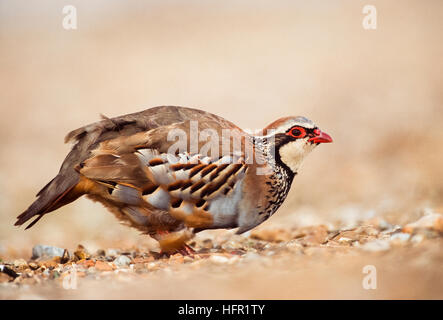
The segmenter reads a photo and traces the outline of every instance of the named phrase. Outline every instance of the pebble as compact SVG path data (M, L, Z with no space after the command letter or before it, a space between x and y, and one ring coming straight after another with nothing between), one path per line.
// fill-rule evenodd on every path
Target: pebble
M137 257L133 259L133 262L134 264L139 263L146 263L153 262L155 260L153 256L148 256L150 257Z
M300 229L302 230L302 234L306 234L305 235L302 240L307 245L313 245L325 243L328 239L328 230L327 226L323 225L318 225L320 226L307 227Z
M396 233L391 236L390 238L391 242L397 242L401 243L406 242L410 239L411 235L407 233L405 233L399 232L401 233Z
M274 242L286 242L291 240L292 236L291 232L285 229L259 229L255 230L251 230L251 238L254 239L267 241Z
M231 251L241 249L245 246L244 245L241 241L236 240L238 241L231 240L233 241L228 241L222 244L221 247L222 248L225 250Z
M49 260L45 261L40 261L39 264L41 266L43 266L50 269L54 269L54 268L58 267L58 263L56 261L52 260Z
M88 259L92 256L83 249L80 249L74 252L74 256L79 260Z
M70 257L66 249L42 245L34 246L33 251L33 258L38 260L27 263L24 259L11 260L0 266L0 286L32 285L44 281L60 281L75 268L78 276L94 279L98 279L121 272L125 279L131 279L135 277L151 277L157 274L176 274L181 275L180 264L187 263L182 270L189 270L205 268L225 269L232 265L260 264L271 267L276 260L289 254L293 255L322 256L326 254L356 252L362 250L372 252L380 252L391 249L398 249L398 244L408 243L409 248L427 239L439 237L441 215L433 213L409 225L414 233L408 233L400 226L388 225L381 228L382 222L359 226L351 230L335 230L321 225L299 228L288 226L282 229L259 230L259 232L250 232L251 238L234 236L197 240L194 244L199 250L199 254L188 256L177 254L167 257L153 254L144 249L94 249L95 254L91 255L81 244ZM9 265L11 272L16 272L15 279L4 271Z
M128 256L124 255L121 255L117 257L113 262L117 267L124 267L128 266L131 262L131 260Z
M86 260L82 259L84 260L77 261L77 265L86 269L90 267L93 267L95 264L93 260Z
M158 267L156 263L155 262L151 262L146 264L146 268L151 271L158 269Z
M218 264L223 264L229 262L229 258L228 258L224 256L218 255L212 255L209 259L210 261L215 263Z
M95 265L95 269L99 271L112 271L113 269L112 265L109 264L109 263L98 260Z
M172 255L169 259L170 262L176 264L180 264L184 263L184 259L183 255L179 254L175 254L177 255Z
M413 233L416 229L431 229L439 232L443 232L443 215L438 213L434 213L430 210L428 213L415 222L408 224L403 228L403 232L409 233Z
M29 267L33 270L35 270L39 268L39 267L36 263L32 262L30 264L29 262Z
M37 245L33 247L32 252L32 259L39 259L44 257L47 258L62 257L64 253L65 250L61 248L56 247L47 245Z
M213 243L211 239L204 239L201 244L201 247L207 249L212 249L213 247Z
M350 244L354 241L355 241L354 239L345 237L342 237L338 239L338 242L342 244L344 243L345 244Z
M23 259L18 259L13 262L14 266L14 267L18 268L23 269L27 267L27 262Z
M378 239L371 241L370 241L362 245L360 248L366 251L375 252L381 251L385 251L390 249L390 245L389 241L385 240Z

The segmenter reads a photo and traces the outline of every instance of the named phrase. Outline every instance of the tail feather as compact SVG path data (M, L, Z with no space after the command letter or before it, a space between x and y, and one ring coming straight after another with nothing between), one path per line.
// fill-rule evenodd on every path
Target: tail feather
M68 175L64 174L59 174L52 180L37 194L38 198L30 205L28 209L18 216L14 225L19 226L25 223L32 218L37 216L38 217L25 228L28 229L40 220L44 214L48 213L76 199L79 195L75 197L67 196L79 181L79 176L77 172L70 172Z

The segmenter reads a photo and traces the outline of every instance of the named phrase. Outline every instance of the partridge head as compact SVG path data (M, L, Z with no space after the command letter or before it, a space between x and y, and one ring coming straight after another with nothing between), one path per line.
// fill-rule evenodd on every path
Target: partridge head
M171 106L162 106L131 114L102 120L70 132L65 138L65 142L73 142L74 146L65 159L58 174L37 194L37 199L17 218L16 225L21 225L30 219L35 218L27 228L31 227L46 214L85 195L92 200L100 202L122 222L156 238L165 252L177 252L188 253L190 249L185 243L196 233L204 229L238 228L238 234L252 229L270 217L281 205L287 196L294 177L306 156L319 144L332 142L332 138L321 130L309 119L302 117L288 117L277 120L266 127L261 134L253 135L248 134L232 123L220 117L201 110Z
M280 162L280 164L293 173L296 174L306 156L317 146L321 143L328 143L332 142L332 138L327 133L323 132L310 120L304 117L288 117L280 119L267 126L264 130L271 131L270 139L271 138L275 139L274 149L278 151L276 155L276 160Z

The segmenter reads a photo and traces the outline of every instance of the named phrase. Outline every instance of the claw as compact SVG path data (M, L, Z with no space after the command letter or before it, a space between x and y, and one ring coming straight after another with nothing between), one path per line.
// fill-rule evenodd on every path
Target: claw
M181 247L174 250L168 250L170 251L162 250L161 250L159 254L160 258L162 256L169 257L173 255L178 253L184 256L189 256L193 257L196 253L196 251L191 247L185 244Z
M164 255L165 254L169 256L174 254L179 253L185 256L193 255L197 252L185 243L189 240L195 235L187 229L182 231L176 232L158 231L156 235L155 234L155 239L159 242L161 250L160 254Z
M196 252L193 248L186 244L183 247L178 250L178 253L180 253L184 256L194 256L194 255Z

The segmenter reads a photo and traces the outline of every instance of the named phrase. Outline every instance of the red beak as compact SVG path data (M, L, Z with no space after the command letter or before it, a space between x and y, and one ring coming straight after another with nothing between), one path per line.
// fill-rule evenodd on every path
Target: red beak
M317 129L317 130L314 131L316 135L308 140L309 142L318 143L329 143L333 142L333 141L330 135Z

